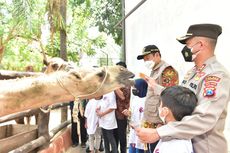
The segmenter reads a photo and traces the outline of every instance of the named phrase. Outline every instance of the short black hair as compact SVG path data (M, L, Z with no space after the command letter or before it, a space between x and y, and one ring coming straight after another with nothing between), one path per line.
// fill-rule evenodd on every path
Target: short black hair
M189 89L185 87L179 86L171 86L173 87L169 87L163 90L160 96L161 96L162 103L162 107L168 107L171 111L174 117L177 121L180 121L184 116L191 115L195 108L197 104L197 98L194 92Z
M156 52L151 52L154 56L157 52L161 58L161 54L160 51L154 51Z
M119 61L121 62L116 63L116 65L119 65L124 67L127 68L127 66L125 62Z

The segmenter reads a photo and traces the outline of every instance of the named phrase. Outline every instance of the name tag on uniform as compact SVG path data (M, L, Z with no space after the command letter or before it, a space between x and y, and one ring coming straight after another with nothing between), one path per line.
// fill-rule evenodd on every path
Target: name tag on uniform
M182 84L186 84L187 82L187 80L183 80L182 83Z
M194 83L190 83L189 86L194 89L196 90L197 89L197 85Z

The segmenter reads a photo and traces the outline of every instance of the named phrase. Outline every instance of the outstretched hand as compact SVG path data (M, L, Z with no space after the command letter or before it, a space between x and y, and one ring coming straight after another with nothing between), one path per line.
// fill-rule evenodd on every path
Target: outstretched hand
M144 143L153 143L159 140L160 138L160 136L158 134L156 129L148 128L135 128L136 133L139 139Z
M143 73L140 73L140 77L145 80L148 84L149 87L154 88L155 85L157 84L154 78L148 76Z
M153 89L157 83L156 82L154 78L150 77L146 76L148 77L145 77L145 81L149 84L147 85Z

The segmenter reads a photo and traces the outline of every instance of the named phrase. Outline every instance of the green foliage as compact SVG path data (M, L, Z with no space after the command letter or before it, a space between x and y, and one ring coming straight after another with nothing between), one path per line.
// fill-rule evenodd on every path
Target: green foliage
M94 16L96 22L95 23L96 26L99 26L99 30L107 33L112 35L116 43L120 45L122 44L122 30L114 27L119 21L122 17L122 7L121 0L97 0L95 1L94 1L92 9Z
M48 20L50 21L51 31L55 32L61 29L65 29L66 26L64 22L63 23L63 19L60 12L61 4L60 0L47 0L46 10L48 13Z
M85 52L89 56L95 55L97 51L106 45L106 36L100 33L94 34L89 29L96 26L99 26L99 30L107 32L108 34L112 34L118 44L120 44L120 32L112 28L120 18L120 4L117 0L113 1L108 1L99 0L95 1L89 0L68 0L67 7L67 22L64 26L63 21L59 14L59 7L54 2L60 2L60 0L0 0L0 49L4 46L4 55L1 62L1 69L18 70L24 70L26 66L33 65L36 71L40 71L42 67L42 58L40 42L42 34L41 30L43 26L49 23L47 18L52 17L57 30L54 32L53 39L47 38L48 42L46 46L43 46L46 53L50 56L59 56L60 52L60 34L58 30L65 28L67 35L67 47L68 59L77 63ZM52 12L52 16L48 13ZM52 25L50 25L51 29L52 31ZM50 34L50 31L46 32Z
M49 44L47 44L45 49L48 56L53 57L60 57L60 35L54 35L53 41L52 43L50 39L48 43Z
M9 42L9 45L7 45L7 52L5 52L5 54L1 64L1 68L4 69L10 70L25 71L25 67L30 65L33 66L34 70L37 71L41 71L41 69L43 65L42 61L42 57L37 48L34 48L34 45L28 45L28 42L25 40L17 39L19 40ZM14 49L13 49L12 45L17 45L20 46Z
M85 53L89 56L91 56L95 54L97 49L101 48L105 46L105 39L101 34L94 38L90 38L88 29L90 29L93 24L91 24L95 21L93 20L92 19L91 5L90 0L78 1L70 0L70 4L71 6L68 12L71 12L73 18L72 19L68 25L67 30L69 41L67 42L68 48L68 58L73 61L79 61L79 60L84 52Z
M0 11L3 15L0 16L0 20L3 22L0 25L0 48L2 45L5 49L4 52L4 56L1 62L1 66L3 69L16 70L24 70L24 67L28 65L34 65L35 70L40 70L41 64L41 55L37 49L34 49L33 45L40 39L41 33L40 28L44 19L39 15L44 14L44 7L41 2L42 0L38 1L30 0L18 0L6 1L0 0L4 5L0 9ZM40 59L40 61L37 60Z

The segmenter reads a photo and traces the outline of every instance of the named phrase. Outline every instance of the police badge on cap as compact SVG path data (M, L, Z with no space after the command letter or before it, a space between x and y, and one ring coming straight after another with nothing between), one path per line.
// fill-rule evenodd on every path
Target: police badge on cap
M142 51L142 54L137 56L137 60L140 60L144 58L144 56L149 54L153 52L160 52L160 51L157 46L153 45L147 45L149 46L145 46Z

